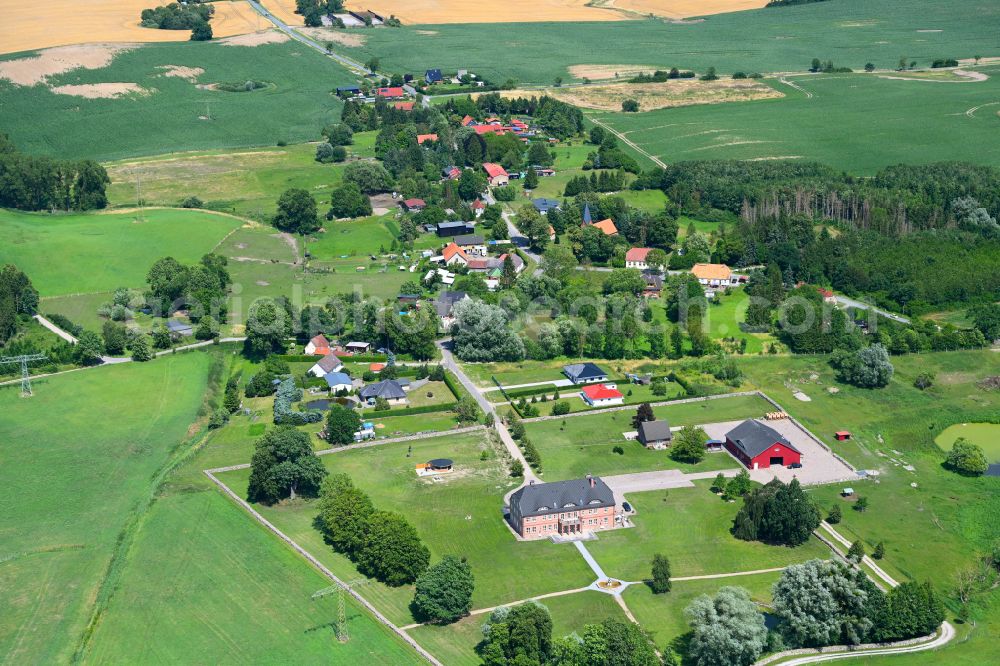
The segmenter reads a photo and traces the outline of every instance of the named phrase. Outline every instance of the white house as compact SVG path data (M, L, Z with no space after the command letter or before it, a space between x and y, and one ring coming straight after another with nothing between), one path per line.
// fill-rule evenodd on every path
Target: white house
M651 248L631 248L626 252L625 259L625 268L634 268L642 270L649 268L647 261L647 257L651 250Z
M339 358L333 354L329 354L321 359L309 369L308 373L318 378L322 378L331 373L339 373L344 367Z
M324 335L320 334L312 338L307 344L304 349L305 355L323 355L325 356L331 354L331 345Z

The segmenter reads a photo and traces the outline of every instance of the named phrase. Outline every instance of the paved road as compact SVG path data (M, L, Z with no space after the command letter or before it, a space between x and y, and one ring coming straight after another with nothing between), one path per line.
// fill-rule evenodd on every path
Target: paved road
M836 295L835 297L837 304L847 307L866 310L870 310L886 318L902 323L910 323L910 319L906 317L892 313L871 305L846 296Z
M75 344L79 341L77 338L59 327L49 320L40 314L35 314L34 319L40 324L64 340L71 344Z
M255 11L268 20L277 28L293 39L310 47L332 58L348 68L362 75L369 73L368 68L362 63L351 58L327 50L325 46L299 32L272 14L256 0L248 0L249 4Z
M493 415L495 428L512 458L521 461L524 469L523 485L533 482L540 482L539 478L534 473L517 444L501 421L500 416L491 402L487 399L476 385L464 372L460 366L455 360L450 348L451 340L439 340L437 344L442 353L442 366L453 373L476 401L484 413L489 413ZM505 502L508 501L509 496L521 486L518 486L505 495Z
M536 268L533 274L537 277L543 273L541 266L542 257L530 249L530 244L528 239L522 235L513 222L511 212L503 211L502 216L507 226L509 237L511 241L515 245L536 264Z
M857 658L865 658L873 656L903 654L924 651L939 648L955 638L955 629L950 623L944 622L941 627L941 633L934 639L925 643L896 647L878 648L867 650L857 650L834 653L811 655L780 662L780 666L799 666L827 661ZM767 661L761 661L756 664L771 663Z
M626 493L635 493L677 488L694 487L693 480L714 479L720 471L703 472L686 474L675 469L607 476L601 477L613 492L616 502L620 506L625 499ZM739 469L733 468L721 471L727 477L734 477L739 473Z

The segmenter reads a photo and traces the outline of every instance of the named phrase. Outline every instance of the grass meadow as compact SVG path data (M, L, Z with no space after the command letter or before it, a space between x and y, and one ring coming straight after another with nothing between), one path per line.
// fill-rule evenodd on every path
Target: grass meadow
M331 472L346 472L372 499L377 507L405 514L432 552L432 563L447 553L467 557L476 577L473 608L489 607L545 593L586 586L593 580L590 570L574 548L543 542L517 543L502 519L503 494L515 485L492 455L481 461L481 452L490 448L481 433L440 437L331 454L321 458ZM322 536L313 526L316 510L314 501L299 501L268 507L255 507L267 518L343 578L358 577L353 564L324 543ZM408 605L413 595L412 585L393 589L372 581L362 593L392 620L405 626L413 621ZM437 482L416 477L413 464L438 457L453 458L458 471ZM238 493L244 494L249 470L220 474L220 478Z
M364 46L341 49L362 62L372 55L379 56L385 71L422 71L432 65L447 70L466 69L501 83L511 77L521 84L550 84L558 77L571 81L568 66L580 64L605 65L636 65L687 68L702 71L713 65L721 74L741 70L747 72L804 71L814 56L860 70L869 61L882 68L894 67L902 55L927 67L933 59L943 57L966 58L994 54L996 29L1000 8L977 0L943 4L927 0L839 0L835 2L722 14L680 24L653 19L643 21L505 24L500 30L494 24L407 26L400 29L369 31ZM497 59L497 53L516 53L516 57Z
M853 173L870 174L885 166L901 163L915 164L955 160L1000 166L1000 149L992 139L1000 128L1000 118L992 104L1000 97L1000 67L990 66L978 70L990 77L985 81L947 82L887 79L874 74L816 75L790 78L801 91L775 80L770 83L787 95L782 98L741 103L682 107L635 114L587 112L619 131L649 153L668 162L705 159L789 159L816 160Z
M0 467L0 484L4 489L0 526L3 564L0 568L0 599L5 610L0 621L0 652L9 663L69 663L79 643L123 529L136 518L135 512L154 491L155 479L176 454L199 413L208 378L209 358L203 354L182 354L148 363L102 368L35 380L33 398L20 399L18 385L0 387L0 446L4 463Z
M482 627L488 618L488 614L466 617L455 624L444 626L425 625L411 630L410 634L423 646L449 666L477 666L483 662L475 652L475 647L483 638ZM609 617L626 621L625 615L610 595L592 591L585 591L538 601L548 609L553 621L553 637L560 637L581 631L586 624L596 624Z
M341 102L329 91L354 81L353 76L334 61L295 41L251 47L227 46L211 42L191 42L150 44L119 54L109 66L99 69L79 69L48 78L48 85L132 82L151 92L112 99L92 99L54 94L47 85L19 86L0 79L0 95L5 109L0 119L0 131L7 132L23 152L70 158L114 159L179 151L273 145L280 141L293 143L316 139L322 126L339 118ZM196 84L243 82L249 80L268 82L267 89L236 93L198 88ZM204 69L196 80L164 76L161 68L169 65ZM29 54L11 54L2 59L25 57Z
M199 211L177 210L147 210L140 222L137 213L51 215L0 210L0 225L5 241L0 246L0 263L14 263L30 277L42 296L113 291L117 287L142 287L149 266L160 257L171 256L183 262L195 262L204 254L211 251L228 233L240 226L240 221L228 217Z

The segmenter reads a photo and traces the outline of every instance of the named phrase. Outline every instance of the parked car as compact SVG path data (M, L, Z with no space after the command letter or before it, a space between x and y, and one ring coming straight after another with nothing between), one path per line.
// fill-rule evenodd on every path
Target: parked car
M788 465L789 470L790 469L797 469L802 468L802 464L798 462Z
M622 507L623 511L627 513L631 513L632 511L632 507L627 501L622 503Z

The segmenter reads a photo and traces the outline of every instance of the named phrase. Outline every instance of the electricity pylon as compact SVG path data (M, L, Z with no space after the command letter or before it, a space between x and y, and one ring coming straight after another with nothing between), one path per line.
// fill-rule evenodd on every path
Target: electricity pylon
M48 359L46 355L42 353L9 357L5 356L0 358L0 364L15 364L19 363L21 367L21 393L22 397L30 397L32 393L30 378L28 367L29 362Z
M345 593L349 593L353 588L368 584L368 579L360 578L348 582L328 587L315 592L311 597L314 600L335 593L338 595L338 618L336 631L338 640L342 643L346 643L350 640L346 624L346 614Z

